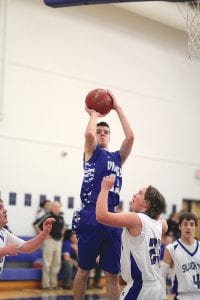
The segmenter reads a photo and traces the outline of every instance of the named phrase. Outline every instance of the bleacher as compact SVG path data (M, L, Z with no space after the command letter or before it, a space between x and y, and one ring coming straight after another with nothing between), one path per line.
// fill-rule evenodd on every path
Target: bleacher
M31 288L35 287L39 288L41 285L42 271L41 267L41 263L37 263L42 260L42 251L43 250L39 249L30 254L21 253L15 256L6 256L5 259L4 269L0 276L0 290L3 289L11 288L13 284L13 281L15 281L15 286L19 288L19 289L24 288ZM32 238L32 236L19 236L24 240L28 240Z
M4 269L0 277L0 281L11 280L41 280L41 268L38 268L34 267L34 263L39 259L42 259L42 250L38 250L30 254L25 254L21 253L15 256L6 256L5 261Z
M4 269L0 276L0 290L17 289L26 289L41 288L42 271L41 266L42 255L42 251L43 250L39 249L30 254L21 253L15 256L6 256L5 259ZM32 238L32 236L19 236L24 240L28 240ZM58 280L61 281L62 279L62 275L61 271L58 275ZM90 278L94 276L94 269L90 274ZM103 279L105 274L102 274Z

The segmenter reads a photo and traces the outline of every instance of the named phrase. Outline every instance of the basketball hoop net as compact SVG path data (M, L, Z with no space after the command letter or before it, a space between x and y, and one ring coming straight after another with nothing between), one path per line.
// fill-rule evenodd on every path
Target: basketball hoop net
M186 22L186 27L188 34L188 58L190 59L195 58L200 59L200 0L190 0L192 1L185 2L181 10L184 18Z

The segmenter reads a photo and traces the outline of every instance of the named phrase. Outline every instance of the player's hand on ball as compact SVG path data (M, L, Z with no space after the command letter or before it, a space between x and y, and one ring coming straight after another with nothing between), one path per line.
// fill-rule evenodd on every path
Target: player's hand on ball
M88 105L85 105L85 109L88 114L91 115L93 113L94 113L99 117L103 117L105 116L101 114L93 109L90 109L86 106Z
M113 93L109 90L107 90L108 95L109 94L113 101L113 105L112 109L115 110L119 107L117 100Z

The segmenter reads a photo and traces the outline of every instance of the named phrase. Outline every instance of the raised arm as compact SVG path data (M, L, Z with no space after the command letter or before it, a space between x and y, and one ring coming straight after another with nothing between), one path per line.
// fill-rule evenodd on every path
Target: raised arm
M113 100L113 108L116 112L118 116L121 123L121 125L125 135L125 138L122 143L120 148L120 152L122 164L124 163L131 152L134 141L134 135L133 131L125 114L122 108L118 103L115 96L109 91L108 92Z
M48 218L44 221L43 226L43 230L36 236L34 238L27 241L20 247L19 248L19 252L26 253L31 253L40 247L40 246L44 241L51 231L52 229L52 225L55 221L55 219L53 218Z
M108 203L107 205L109 191L113 186L115 179L115 175L111 175L109 176L104 177L101 186L101 190L98 196L96 206L96 217L97 221L103 224L112 226L117 227L126 227L131 230L135 227L141 226L141 222L139 218L136 213L132 212L122 213L113 213L108 211Z
M85 135L85 143L84 148L85 160L87 161L91 157L94 150L97 144L96 137L96 129L97 119L102 115L100 114L94 110L91 110L86 107L85 108L86 112L88 113L90 117L86 128Z

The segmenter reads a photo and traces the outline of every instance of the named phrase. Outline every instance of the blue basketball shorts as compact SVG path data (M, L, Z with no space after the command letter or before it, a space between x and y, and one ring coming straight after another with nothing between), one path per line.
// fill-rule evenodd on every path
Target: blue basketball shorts
M78 239L78 247L79 263L79 267L86 270L90 270L94 268L96 263L96 259L99 255L100 258L99 263L103 270L117 275L120 271L121 242L121 237L122 229L108 226L101 224L96 221L95 211L95 207L90 208L84 208L79 212L74 214L75 217L73 218L72 225L73 230L76 232Z

